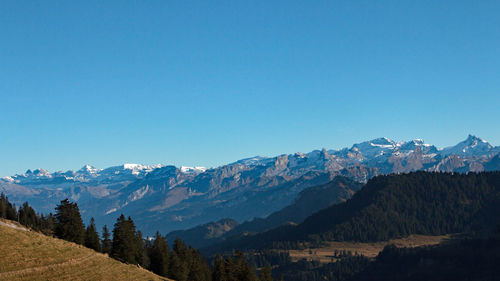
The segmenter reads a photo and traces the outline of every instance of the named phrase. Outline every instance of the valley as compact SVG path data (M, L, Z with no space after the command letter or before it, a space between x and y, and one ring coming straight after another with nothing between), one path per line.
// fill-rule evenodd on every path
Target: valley
M292 204L302 190L327 183L339 175L363 184L376 175L420 171L459 172L459 173L500 170L500 147L495 147L479 137L469 135L465 140L453 146L440 148L418 139L398 143L385 137L354 144L350 148L317 150L307 153L286 154L273 157L252 157L214 168L194 167L177 167L169 165L150 165L128 164L101 169L86 165L78 171L61 171L52 173L42 169L28 170L26 173L0 178L0 189L18 206L28 200L40 213L49 214L57 203L66 198L79 203L84 221L94 217L98 226L112 225L115 217L121 213L133 216L146 235L153 235L157 230L163 233L185 229L227 218L243 223L258 218L263 218ZM337 202L348 199L350 195L346 195Z

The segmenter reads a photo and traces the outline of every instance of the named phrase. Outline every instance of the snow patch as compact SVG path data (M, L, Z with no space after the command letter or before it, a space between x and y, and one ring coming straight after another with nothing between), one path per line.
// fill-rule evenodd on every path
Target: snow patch
M206 167L196 166L198 167L181 166L180 169L182 173L186 173L190 174L197 173L202 173L206 171L207 169Z
M132 193L133 194L129 195L127 199L131 202L138 200L144 197L150 189L148 184L144 187L140 188Z

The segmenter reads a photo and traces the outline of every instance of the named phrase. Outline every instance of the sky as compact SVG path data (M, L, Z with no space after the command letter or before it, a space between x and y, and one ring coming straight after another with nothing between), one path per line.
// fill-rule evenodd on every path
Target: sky
M101 168L124 163L165 164L214 167L255 155L273 156L285 153L306 152L322 148L337 149L378 137L387 137L398 141L419 138L441 147L453 145L473 134L482 137L494 145L500 144L500 1L139 1L20 1L0 1L0 177L24 172L28 169L44 168L50 171L78 169L87 163Z

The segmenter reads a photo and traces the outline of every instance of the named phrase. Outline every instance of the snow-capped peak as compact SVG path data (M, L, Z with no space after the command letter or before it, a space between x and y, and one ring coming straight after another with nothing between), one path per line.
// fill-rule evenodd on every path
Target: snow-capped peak
M428 144L425 143L423 139L415 139L407 142L403 142L398 144L400 153L401 152L406 153L414 151L418 148L420 148L422 152L427 154L431 153L435 153L438 151L436 147L432 145Z
M360 143L354 144L350 150L353 151L360 151L364 158L372 158L380 156L389 153L395 149L397 145L394 141L384 137L367 141Z
M109 170L114 172L116 174L120 174L121 172L130 173L134 175L144 175L148 173L157 168L161 168L162 166L161 164L155 165L146 165L130 163L126 163L120 166L114 167L112 167L104 170L104 171L109 169Z
M208 169L205 167L197 167L181 166L180 169L182 173L190 173L188 174L195 173L202 173L206 171Z
M145 166L138 164L129 163L125 163L124 165L123 163L123 168L126 169L132 170L135 169L143 169Z
M256 156L252 157L239 160L231 164L239 164L251 166L253 165L264 164L270 161L272 161L271 158L259 156Z
M4 180L2 181L10 182L14 182L14 180L11 176L7 176L0 179Z
M380 138L374 139L368 142L373 146L394 146L395 144L396 143L392 140L385 137Z
M445 148L441 152L442 154L447 155L454 154L462 156L477 156L484 155L490 153L493 148L488 142L480 138L473 135L469 134L466 140L463 141L454 146Z
M95 174L99 172L101 170L96 168L95 167L88 164L85 165L77 172L82 173Z

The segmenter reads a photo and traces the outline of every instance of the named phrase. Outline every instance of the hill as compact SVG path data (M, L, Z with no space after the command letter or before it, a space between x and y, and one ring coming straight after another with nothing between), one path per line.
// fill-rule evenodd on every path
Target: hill
M296 200L288 206L274 213L263 219L257 218L251 221L243 223L237 226L232 230L228 232L227 236L239 234L247 232L262 232L289 222L296 224L300 223L313 213L337 203L343 202L352 197L353 194L361 189L362 184L342 176L337 176L329 183L308 188L300 192Z
M0 280L170 280L154 274L137 266L124 264L105 255L79 245L44 235L28 229L14 222L6 220L0 220L0 244L2 251L0 258Z
M273 213L265 218L258 218L239 224L235 221L230 219L225 219L198 226L187 230L177 231L173 231L167 235L167 240L172 241L178 237L197 248L206 247L235 236L246 235L249 233L256 233L263 232L287 223L299 224L310 215L322 209L330 206L336 203L343 202L350 198L356 192L363 186L361 184L343 176L337 176L330 182L326 184L310 187L300 192L297 198L293 203L278 211Z
M357 193L349 200L322 210L310 216L302 223L296 226L282 226L260 234L226 242L212 247L217 249L281 247L296 247L300 241L313 241L320 243L327 241L352 241L367 242L384 241L394 238L405 237L411 234L438 235L453 233L488 231L500 221L500 172L489 172L462 174L417 172L408 174L381 176L373 178Z
M0 189L18 206L27 201L39 212L48 214L57 203L66 198L72 198L78 202L85 222L94 217L98 223L98 229L104 224L111 225L119 213L132 216L145 235L152 235L158 230L163 233L186 229L228 217L239 222L251 220L256 217L262 218L291 204L300 192L308 187L327 183L339 174L363 183L374 176L382 174L405 173L421 170L426 171L457 172L461 173L498 170L500 147L494 147L479 137L469 136L465 140L454 146L442 149L418 139L400 143L383 137L355 144L348 148L337 150L315 150L308 153L300 152L269 157L253 157L209 169L158 165L154 166L131 164L99 169L87 165L77 171L55 172L51 173L42 169L29 170L22 174L0 178Z

